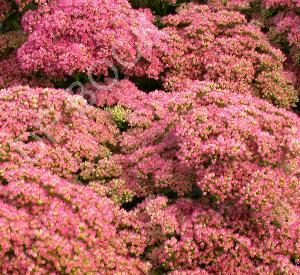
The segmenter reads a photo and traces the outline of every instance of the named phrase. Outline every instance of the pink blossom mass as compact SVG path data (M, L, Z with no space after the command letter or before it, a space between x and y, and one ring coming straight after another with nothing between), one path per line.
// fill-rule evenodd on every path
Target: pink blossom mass
M300 275L300 0L208 0L0 0L0 274L25 275L227 275Z

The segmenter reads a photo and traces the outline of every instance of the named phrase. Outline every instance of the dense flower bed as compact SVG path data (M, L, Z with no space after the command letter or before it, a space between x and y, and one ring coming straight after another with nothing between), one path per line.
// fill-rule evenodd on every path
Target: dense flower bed
M209 1L205 5L198 1L174 1L80 0L0 1L0 264L0 274L107 274L130 275L271 274L300 275L300 119L297 110L299 75L299 1Z

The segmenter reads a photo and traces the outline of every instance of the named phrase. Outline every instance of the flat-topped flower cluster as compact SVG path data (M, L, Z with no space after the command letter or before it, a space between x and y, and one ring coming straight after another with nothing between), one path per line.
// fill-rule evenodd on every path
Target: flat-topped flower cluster
M176 15L170 15L164 18L165 30L169 35L171 49L165 58L165 62L167 66L167 75L165 79L166 88L172 89L189 79L198 80L214 81L224 88L247 94L252 94L271 101L275 105L288 107L297 101L297 93L293 88L289 74L283 70L284 55L270 44L265 35L255 26L248 23L243 15L235 11L215 10L206 6L192 3L181 7Z
M40 6L39 10L29 10L22 19L22 26L29 34L28 40L18 51L18 58L23 71L34 72L41 71L50 75L60 76L71 75L77 72L107 75L109 68L118 67L124 73L130 75L145 75L156 78L162 70L162 65L158 55L163 47L162 41L165 35L152 24L153 19L150 12L132 9L127 0L121 0L107 1L103 0L89 1L75 1L55 0Z

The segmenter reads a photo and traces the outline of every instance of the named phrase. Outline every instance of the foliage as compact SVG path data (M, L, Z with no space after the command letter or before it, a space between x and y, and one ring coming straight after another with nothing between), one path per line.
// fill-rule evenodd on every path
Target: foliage
M174 13L175 12L175 8L177 7L182 3L186 2L190 2L190 0L130 0L130 3L131 1L133 7L138 8L151 8L154 13L161 16L164 16L170 13Z

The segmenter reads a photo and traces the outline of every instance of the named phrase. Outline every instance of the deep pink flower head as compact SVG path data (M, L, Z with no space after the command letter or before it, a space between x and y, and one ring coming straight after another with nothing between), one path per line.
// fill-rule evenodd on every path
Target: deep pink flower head
M23 18L23 27L29 34L28 40L18 51L18 58L24 71L29 72L36 72L41 71L47 74L56 76L69 75L80 72L97 75L106 75L110 69L115 71L115 67L125 74L146 75L150 77L157 77L162 70L159 52L163 46L162 41L165 35L152 24L152 15L147 11L133 10L127 0L116 0L112 1L102 0L75 0L54 0L49 3L41 6L37 11L28 11Z
M21 85L29 85L32 87L51 87L54 85L44 76L39 76L31 74L25 74L21 69L16 58L16 50L25 42L27 37L24 32L20 31L12 31L4 33L0 33L0 85L0 89L7 88L10 86Z
M121 234L122 228L120 220L126 217L126 213L118 208L106 195L110 196L118 203L118 181L112 179L118 172L117 167L108 159L111 153L110 148L116 144L118 132L112 123L111 117L108 112L89 106L82 97L71 95L62 90L35 88L18 86L0 91L0 207L0 271L3 275L7 273L38 274L64 273L85 274L89 273L122 274L147 274L151 264L134 257L128 248L125 234ZM94 182L85 187L82 182L89 184L93 178Z
M293 87L292 78L283 69L284 55L270 44L266 37L257 27L248 23L242 14L232 11L215 9L208 6L191 3L180 7L177 14L165 17L163 21L167 26L164 30L169 34L169 45L171 49L164 58L167 71L165 85L167 89L179 89L187 79L212 81L219 84L221 88L230 89L243 94L251 94L266 99L276 105L286 107L293 106L297 100L297 93Z

